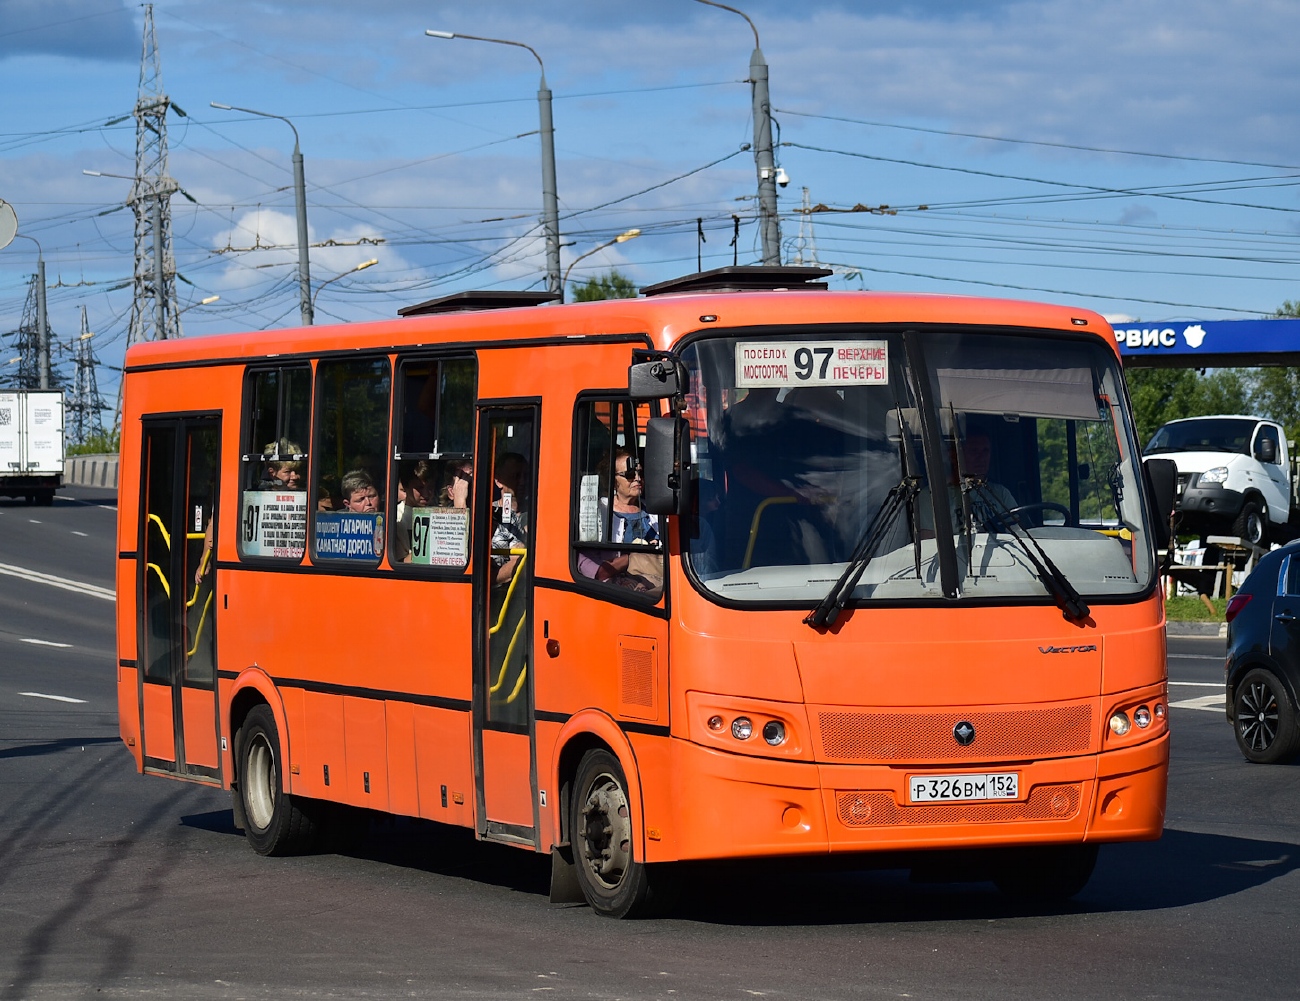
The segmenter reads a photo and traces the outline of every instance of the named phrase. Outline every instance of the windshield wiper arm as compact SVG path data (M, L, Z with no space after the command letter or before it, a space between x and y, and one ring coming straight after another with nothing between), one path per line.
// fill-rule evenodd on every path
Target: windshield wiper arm
M880 509L859 540L844 571L828 593L804 619L804 623L817 629L832 626L846 605L881 541L902 510L909 509L920 488L921 479L906 475L899 483L892 487Z
M1067 621L1082 624L1090 614L1090 607L1067 578L1053 562L1029 530L1022 527L1006 506L988 486L986 480L966 476L963 480L963 489L973 491L993 512L1006 528L1006 533L1017 542L1021 550L1033 565L1040 580L1056 601Z

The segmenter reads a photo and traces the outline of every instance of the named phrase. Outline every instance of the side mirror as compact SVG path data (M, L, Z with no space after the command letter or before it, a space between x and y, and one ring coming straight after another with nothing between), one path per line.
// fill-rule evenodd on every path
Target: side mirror
M1177 465L1172 459L1148 458L1142 464L1144 483L1153 521L1153 538L1157 549L1167 548L1171 542L1170 520L1175 506L1177 483Z
M649 417L646 426L643 459L643 503L648 512L658 515L686 515L691 508L689 424L685 417Z
M1255 448L1255 457L1258 461L1266 463L1276 464L1278 460L1277 455L1277 443L1271 438L1263 437L1257 440Z
M662 399L677 396L681 391L682 381L679 375L678 363L673 358L665 357L646 361L633 362L628 371L628 388L630 397L636 402Z

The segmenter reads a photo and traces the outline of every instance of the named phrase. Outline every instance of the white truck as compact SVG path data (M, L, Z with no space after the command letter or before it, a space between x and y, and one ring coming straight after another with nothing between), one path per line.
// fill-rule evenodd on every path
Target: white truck
M1300 498L1296 494L1297 478L1285 433L1279 423L1253 415L1215 415L1174 420L1159 427L1147 445L1143 455L1172 459L1177 467L1178 532L1237 536L1258 547L1273 541L1287 541L1296 535L1294 520L1300 520Z
M64 402L62 391L0 389L0 496L23 497L30 503L52 506L56 490L62 486L64 470Z

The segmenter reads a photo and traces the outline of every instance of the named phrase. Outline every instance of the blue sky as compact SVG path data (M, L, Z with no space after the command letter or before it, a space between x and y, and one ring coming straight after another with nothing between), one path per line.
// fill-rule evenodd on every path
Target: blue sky
M183 314L186 336L297 323L290 130L282 123L211 109L212 100L289 116L300 132L306 165L313 277L319 284L374 256L380 263L319 291L317 323L392 317L401 306L462 289L544 287L535 60L522 48L424 37L426 27L517 40L541 54L553 99L564 264L632 226L643 236L580 261L575 280L617 266L641 286L695 270L758 259L751 110L747 71L754 38L743 18L690 0L479 0L474 5L394 0L368 5L333 0L159 0L154 9L164 91L185 114L169 117L169 171L190 198L173 198L173 224L182 306L219 294L221 299ZM781 194L783 257L835 267L833 286L1041 299L1149 321L1257 316L1300 296L1296 273L1300 234L1300 72L1292 41L1300 35L1300 5L1286 0L1103 0L848 2L736 0L756 24L769 66L781 164L791 181ZM130 308L133 226L125 181L82 172L133 173L143 7L116 0L0 0L0 197L16 209L20 233L39 239L47 264L51 327L64 342L78 334L84 304L102 361L120 365ZM19 239L0 252L0 334L20 325L36 245Z

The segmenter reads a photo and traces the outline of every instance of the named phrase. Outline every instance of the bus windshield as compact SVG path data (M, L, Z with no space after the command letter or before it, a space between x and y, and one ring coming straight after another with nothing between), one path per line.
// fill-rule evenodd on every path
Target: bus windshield
M692 434L697 514L685 527L685 548L693 577L706 592L726 602L803 604L819 602L851 565L862 568L850 595L855 602L972 598L1044 600L1064 585L1089 598L1137 596L1152 583L1153 555L1145 521L1138 451L1129 433L1119 366L1102 344L1055 334L945 330L824 332L807 328L792 333L761 331L693 340L681 353L691 380L686 399Z

